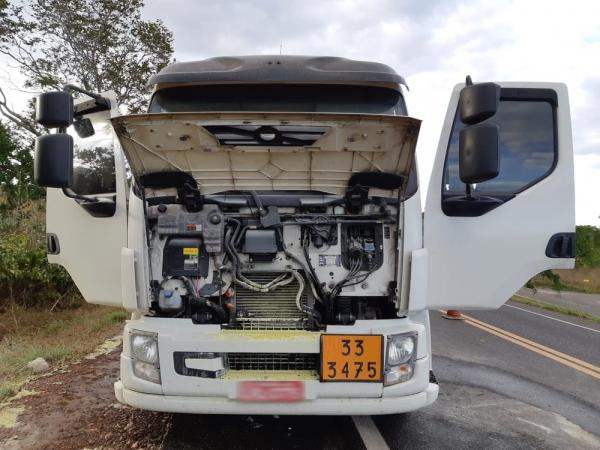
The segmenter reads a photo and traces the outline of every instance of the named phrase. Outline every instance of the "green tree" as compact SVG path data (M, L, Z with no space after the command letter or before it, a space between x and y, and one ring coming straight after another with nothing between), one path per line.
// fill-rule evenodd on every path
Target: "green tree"
M6 208L7 207L12 208L32 198L37 198L43 193L42 189L34 185L32 181L33 169L33 159L29 148L19 143L13 136L9 129L0 122L0 208Z
M600 228L593 226L587 225L585 226L577 226L576 231L576 263L577 267L596 268L600 267Z
M116 92L118 102L132 112L140 111L147 102L148 92L145 86L148 77L170 62L173 50L171 33L160 20L148 21L141 19L142 0L32 0L23 4L13 4L3 8L0 0L0 52L17 65L26 78L25 87L42 91L62 88L67 83L77 84L87 90L98 92L112 90ZM31 114L15 112L7 103L3 92L0 88L0 113L20 128L38 136L40 131L32 120Z

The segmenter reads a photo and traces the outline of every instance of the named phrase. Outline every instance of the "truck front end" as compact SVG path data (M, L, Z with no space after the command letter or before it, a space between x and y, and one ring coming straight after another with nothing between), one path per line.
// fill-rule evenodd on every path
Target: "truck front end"
M384 414L410 411L433 403L439 390L432 374L428 315L424 310L412 312L408 301L422 283L410 283L411 252L422 247L421 216L414 157L420 122L407 116L401 88L403 81L389 66L339 58L266 56L222 58L170 65L151 80L154 91L148 114L113 117L112 123L134 177L128 202L128 237L121 270L124 304L136 312L125 328L120 379L115 385L117 400L139 408L170 412L236 414Z

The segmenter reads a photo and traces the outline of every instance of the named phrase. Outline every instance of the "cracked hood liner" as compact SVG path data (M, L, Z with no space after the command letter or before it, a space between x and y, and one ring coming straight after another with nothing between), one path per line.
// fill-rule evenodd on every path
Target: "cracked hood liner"
M367 171L390 172L408 177L413 161L420 124L419 120L404 116L384 116L353 114L308 113L167 113L130 115L113 118L112 122L134 176L177 170L186 172L195 178L202 193L208 194L232 190L310 190L342 195L353 173ZM390 195L389 191L374 190L371 195Z

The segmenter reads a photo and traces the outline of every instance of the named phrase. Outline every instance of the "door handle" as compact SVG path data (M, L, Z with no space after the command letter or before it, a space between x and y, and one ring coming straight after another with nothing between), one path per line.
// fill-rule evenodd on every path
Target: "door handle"
M47 233L46 237L47 253L53 255L59 254L60 252L60 247L58 237L56 234L52 233Z
M558 233L553 235L548 242L546 249L546 256L553 258L575 258L576 251L575 250L575 233L569 232L571 233Z

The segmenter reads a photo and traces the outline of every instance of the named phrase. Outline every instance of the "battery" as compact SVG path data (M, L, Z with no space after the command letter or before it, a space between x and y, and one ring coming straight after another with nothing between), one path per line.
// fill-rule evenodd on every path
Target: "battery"
M167 242L164 248L163 259L163 276L177 276L200 277L204 278L208 276L209 264L208 254L206 251L202 241L199 237L172 237Z

